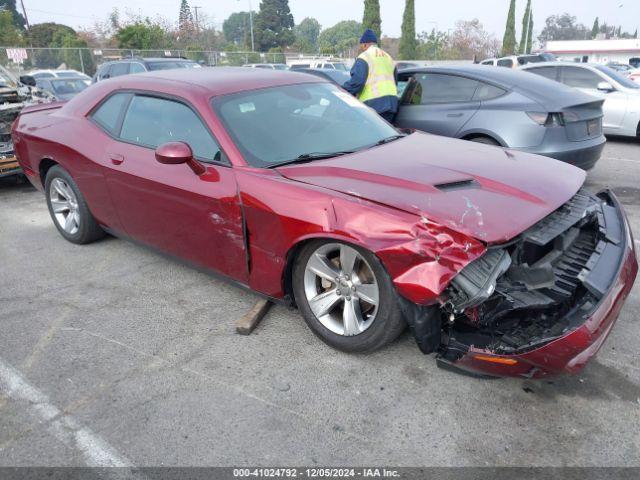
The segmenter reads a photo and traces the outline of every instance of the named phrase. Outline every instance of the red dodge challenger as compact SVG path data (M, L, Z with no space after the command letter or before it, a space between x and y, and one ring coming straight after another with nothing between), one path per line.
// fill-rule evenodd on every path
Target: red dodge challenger
M334 84L306 74L265 70L216 68L157 72L121 77L98 83L66 103L25 108L14 126L13 136L19 163L33 184L44 191L53 223L66 240L83 245L109 233L134 240L220 275L271 298L296 305L312 331L326 343L346 352L372 351L393 341L408 325L423 353L435 352L441 365L489 375L536 377L580 370L602 345L619 314L638 272L631 230L619 202L610 190L594 194L582 189L586 173L564 162L499 148L419 133L402 134Z

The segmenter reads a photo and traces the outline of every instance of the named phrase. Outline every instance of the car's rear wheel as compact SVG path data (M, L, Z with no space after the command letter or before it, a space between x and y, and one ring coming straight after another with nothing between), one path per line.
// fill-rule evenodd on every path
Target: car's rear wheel
M72 243L81 244L89 243L103 237L105 233L96 221L90 211L82 194L70 174L60 166L54 166L48 170L45 181L45 191L47 203L51 217L57 229L64 238Z
M393 341L406 328L406 323L399 309L396 292L389 276L379 260L371 253L361 248L344 243L328 241L314 241L305 246L298 257L293 272L293 286L296 302L305 320L314 333L326 343L339 350L350 352L362 352L375 350Z

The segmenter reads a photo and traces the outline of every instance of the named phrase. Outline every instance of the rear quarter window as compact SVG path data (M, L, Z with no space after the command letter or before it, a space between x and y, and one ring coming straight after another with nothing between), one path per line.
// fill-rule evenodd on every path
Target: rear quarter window
M513 60L511 59L502 59L497 61L497 66L511 68L513 68L514 64Z
M479 82L478 88L477 88L473 97L473 100L484 101L490 100L501 96L506 93L506 90L483 82Z
M91 115L91 119L109 133L113 135L117 135L117 131L121 115L130 95L126 93L119 93L111 96L98 107Z

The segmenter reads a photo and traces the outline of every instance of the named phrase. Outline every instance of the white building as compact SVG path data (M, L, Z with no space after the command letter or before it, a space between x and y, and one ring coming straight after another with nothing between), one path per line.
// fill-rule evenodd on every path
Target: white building
M552 41L547 42L545 51L555 54L560 60L571 61L599 63L604 64L611 62L629 64L631 59L635 59L640 63L640 39L614 39L606 40Z

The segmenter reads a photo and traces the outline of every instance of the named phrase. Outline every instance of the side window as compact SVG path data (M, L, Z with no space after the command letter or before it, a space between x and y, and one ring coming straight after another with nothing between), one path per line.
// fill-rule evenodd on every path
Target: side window
M130 73L133 74L138 73L142 73L146 72L146 70L142 64L133 62L135 63L131 63Z
M477 88L473 97L473 100L484 101L493 99L498 97L506 93L506 90L492 85L481 82L479 82L478 88Z
M124 107L130 96L128 93L118 93L111 96L104 102L92 113L91 118L103 128L113 135L117 135L117 131L121 114Z
M154 148L166 142L181 141L189 144L196 158L206 161L221 161L221 152L219 147L200 119L191 108L180 102L150 96L136 95L132 100L125 116L120 135L121 139L148 147Z
M497 66L511 68L513 68L514 64L513 60L511 59L501 59L497 61Z
M555 81L557 78L557 72L558 72L557 68L553 67L542 67L538 68L535 68L527 71Z
M410 96L409 103L414 104L427 104L461 102L471 101L478 86L478 81L462 77L451 75L427 73L428 74L419 74L414 77L417 82Z
M493 64L493 60L487 60L480 63L483 65L490 65L492 66Z
M129 73L129 62L123 62L119 63L116 63L112 65L110 70L109 73L110 77L115 77L125 75Z
M597 89L597 84L603 80L597 74L585 68L575 67L562 67L561 72L562 83L575 88Z

